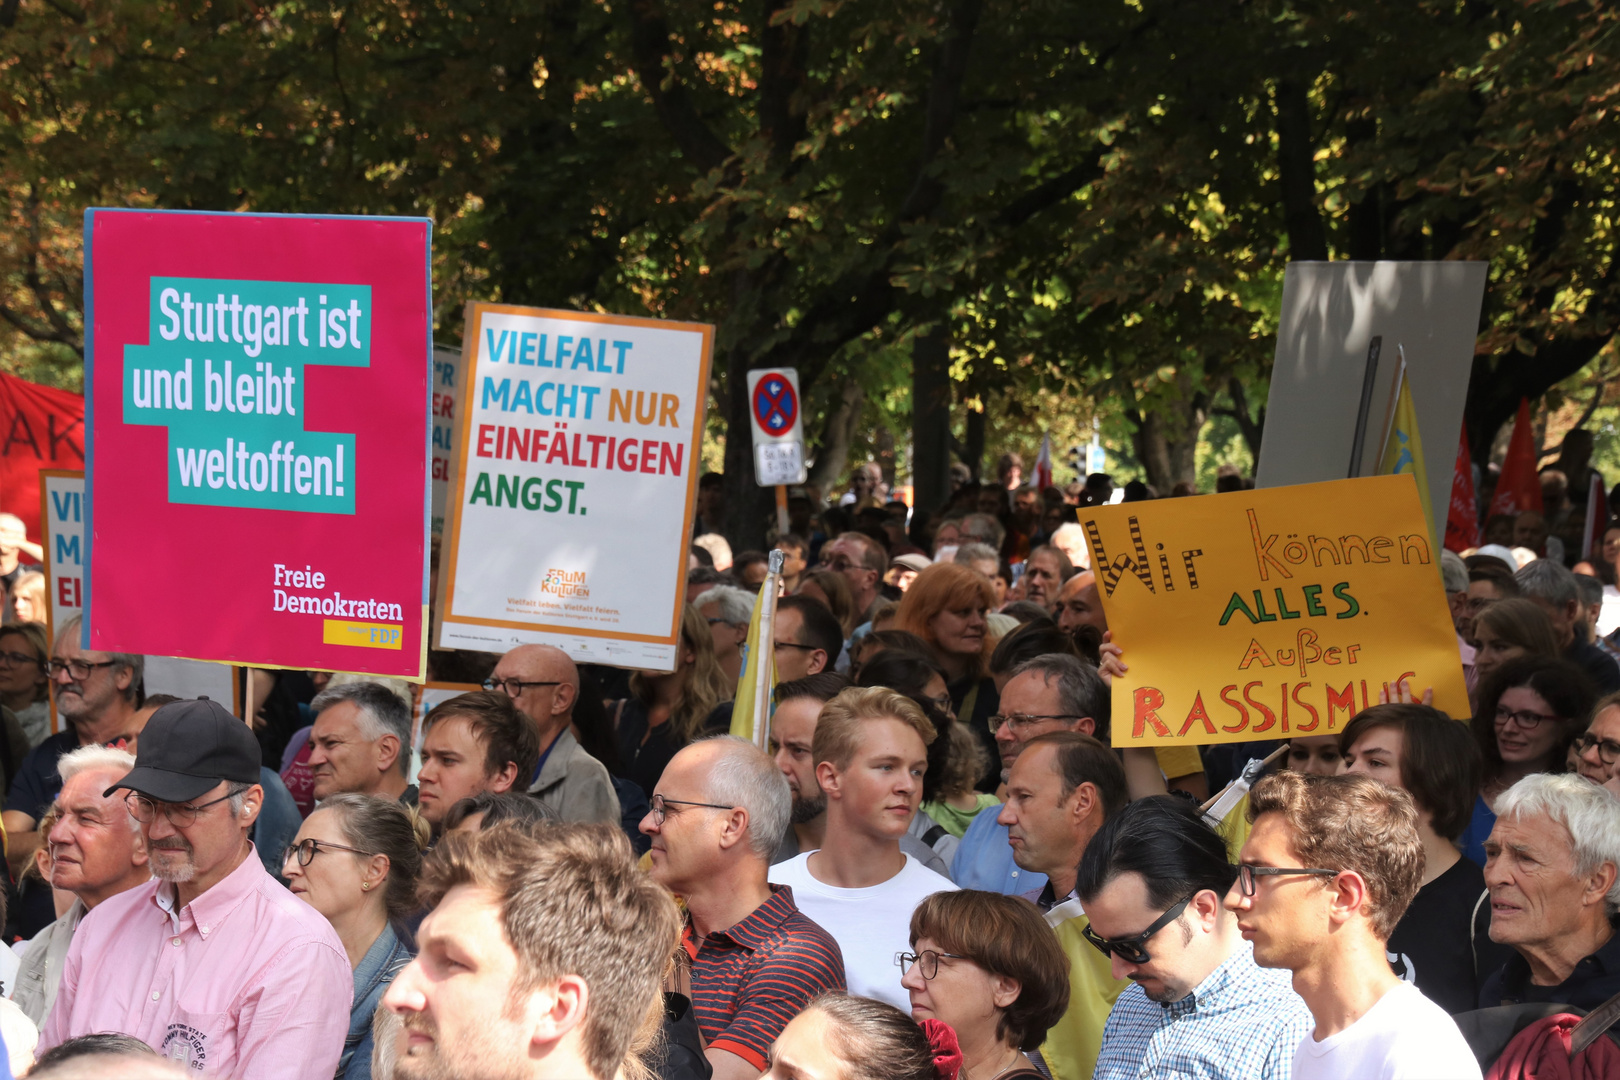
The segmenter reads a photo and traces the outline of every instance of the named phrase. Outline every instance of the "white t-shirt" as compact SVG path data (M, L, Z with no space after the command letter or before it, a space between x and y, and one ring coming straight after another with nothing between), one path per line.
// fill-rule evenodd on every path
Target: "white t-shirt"
M1319 1042L1308 1032L1294 1053L1291 1080L1481 1080L1481 1071L1476 1059L1450 1015L1422 994L1414 985L1403 982L1388 991L1369 1011L1347 1028Z
M909 993L900 984L902 974L894 959L896 953L910 950L910 919L915 907L925 898L939 891L955 891L959 887L906 854L903 869L882 884L860 889L837 888L817 880L808 869L809 853L770 867L769 882L791 886L798 909L826 930L837 942L844 957L848 993L885 1001L909 1013Z

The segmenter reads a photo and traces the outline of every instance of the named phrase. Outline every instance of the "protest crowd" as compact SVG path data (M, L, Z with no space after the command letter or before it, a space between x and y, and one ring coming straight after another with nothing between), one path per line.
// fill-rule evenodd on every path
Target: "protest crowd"
M246 669L240 718L219 701L146 696L142 656L84 649L76 619L48 636L38 616L38 575L18 559L18 531L0 520L0 567L9 605L0 640L8 894L0 1027L15 1076L205 1076L239 1080L588 1078L592 1080L1086 1080L1620 1076L1620 1043L1599 1037L1571 1072L1567 1022L1620 996L1620 521L1609 521L1593 557L1579 561L1585 477L1543 472L1543 511L1488 518L1478 550L1438 558L1474 713L1451 716L1426 703L1425 688L1396 680L1336 733L1203 747L1113 748L1110 687L1131 665L1131 642L1113 640L1081 522L1085 509L1118 501L1109 476L1037 489L1011 454L984 484L959 467L949 505L933 513L891 498L878 465L857 466L847 493L791 489L776 579L767 552L732 551L718 532L727 488L711 473L698 486L674 672L581 665L553 646L429 653L430 681L483 687L440 700L417 721L407 684L324 672ZM770 628L776 667L767 750L730 733L753 613L764 583L781 586ZM1241 809L1223 819L1207 807L1240 776L1251 786ZM1219 490L1243 490L1237 470L1223 470ZM1125 502L1159 497L1134 481Z

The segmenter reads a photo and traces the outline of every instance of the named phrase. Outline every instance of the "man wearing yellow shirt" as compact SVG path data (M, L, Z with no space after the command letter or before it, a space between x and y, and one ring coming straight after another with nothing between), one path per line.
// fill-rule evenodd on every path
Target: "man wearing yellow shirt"
M1079 864L1092 838L1128 802L1125 773L1115 753L1093 737L1075 732L1057 732L1036 736L1024 745L1008 774L1006 802L998 815L1019 868L1046 875L1045 887L1024 895L1043 910L1070 962L1070 1004L1062 1020L1051 1029L1040 1051L1055 1080L1088 1080L1094 1068L1109 1012L1128 981L1114 977L1108 959L1086 943L1082 933L1090 923L1075 893Z

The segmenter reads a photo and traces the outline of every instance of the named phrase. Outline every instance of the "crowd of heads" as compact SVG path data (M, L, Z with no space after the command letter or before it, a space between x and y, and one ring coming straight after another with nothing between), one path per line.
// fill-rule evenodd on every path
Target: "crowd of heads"
M907 908L887 1002L854 992L855 940L810 926L833 944L799 957L808 988L742 1060L776 1080L938 1080L971 1063L1014 1075L1062 1033L1088 1005L1080 958L1160 1006L1184 1002L1237 952L1296 977L1378 963L1441 859L1477 858L1490 903L1455 930L1474 948L1503 946L1543 984L1604 945L1620 912L1620 691L1603 696L1592 662L1620 544L1577 574L1547 551L1564 519L1520 514L1507 537L1539 557L1487 552L1444 560L1444 584L1459 640L1471 648L1469 717L1405 698L1364 708L1339 732L1291 739L1229 818L1216 820L1157 766L1112 749L1107 626L1077 512L1115 496L1106 476L1043 491L1024 483L1022 461L1004 456L993 483L955 474L950 504L931 516L888 498L883 469L859 466L844 501L818 508L813 493L791 492L771 639L777 673L765 747L727 732L768 555L724 542L724 485L704 476L672 672L583 670L558 648L524 645L468 669L483 687L418 708L398 688L367 678L247 680L244 724L215 703L144 698L143 657L83 650L75 622L51 640L27 619L0 627L0 700L11 712L49 698L78 743L52 763L61 791L36 815L15 819L14 866L82 912L143 887L188 903L225 881L262 844L268 873L324 919L357 972L349 1041L379 1077L584 1076L638 1080L662 1075L680 1042L667 988L682 983L701 1024L714 1006L699 959L707 942L749 917L736 898L764 890L784 862L829 851L857 876L897 852L948 876L988 831L1012 872L1047 882L1039 894L943 884ZM70 1076L115 1060L127 1075L170 1075L149 1045L127 1034L63 1033L30 1075ZM303 781L310 795L293 828L272 841L271 806ZM363 1004L358 972L378 949L389 959ZM212 740L224 765L189 766L187 744ZM570 779L593 795L546 787L564 757ZM305 725L273 735L278 701ZM19 618L31 602L26 574L12 584ZM1082 953L1056 928L1077 917ZM577 1072L533 1071L540 1058ZM975 836L938 826L959 817ZM1124 498L1158 497L1139 483Z

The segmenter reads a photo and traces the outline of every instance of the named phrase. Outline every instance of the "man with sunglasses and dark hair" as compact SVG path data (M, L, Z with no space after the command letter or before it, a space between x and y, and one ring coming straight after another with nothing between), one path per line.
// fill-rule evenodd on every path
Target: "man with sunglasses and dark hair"
M104 745L127 731L139 707L144 665L143 656L85 650L81 645L81 620L75 616L63 626L54 644L48 666L59 715L64 719L63 731L49 737L24 758L7 793L2 820L8 837L7 855L14 876L20 876L42 841L36 825L62 787L56 764L63 754L82 746Z
M1167 795L1135 801L1102 825L1080 862L1076 892L1091 922L1082 935L1110 961L1112 975L1134 983L1119 996L1104 1028L1095 1080L1141 1080L1164 1075L1259 1080L1288 1077L1294 1051L1311 1027L1312 1017L1303 1000L1293 991L1288 972L1261 968L1223 901L1236 876L1223 840L1202 818L1195 806Z
M1239 855L1238 876L1224 899L1259 966L1290 970L1293 987L1309 1008L1315 1023L1293 1053L1291 1080L1357 1080L1413 1077L1480 1080L1479 1063L1449 1015L1414 986L1394 975L1387 951L1388 938L1418 890L1425 861L1416 808L1408 794L1361 775L1315 776L1285 771L1261 779L1250 792L1248 814L1254 825Z
M331 1076L336 1070L347 1031L354 983L343 943L323 916L287 892L264 868L247 837L263 806L259 743L247 725L212 700L200 699L169 703L158 710L141 733L135 767L104 792L108 797L124 792L127 811L139 825L154 880L105 899L78 928L63 966L59 993L40 1039L41 1052L79 1035L110 1031L136 1036L191 1073L245 1080Z

